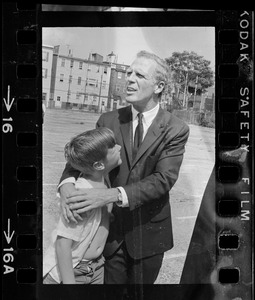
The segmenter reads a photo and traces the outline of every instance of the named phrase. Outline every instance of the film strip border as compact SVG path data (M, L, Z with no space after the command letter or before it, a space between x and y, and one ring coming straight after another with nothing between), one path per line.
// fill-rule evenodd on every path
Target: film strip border
M40 241L37 234L41 229L41 222L42 174L41 170L42 150L42 120L40 63L38 63L41 45L38 25L37 8L35 4L15 3L3 3L3 26L2 30L3 42L3 60L2 131L3 153L2 158L3 190L2 207L3 217L2 221L3 269L2 278L3 290L2 294L4 299L35 299L36 291L36 284L38 277L38 266L41 262L40 253Z
M36 289L38 281L41 281L41 242L38 233L41 229L42 169L41 171L42 148L41 67L41 39L38 24L40 9L35 5L8 3L4 7L3 30L4 44L9 46L4 49L3 83L2 122L2 140L4 145L3 162L3 261L3 292L5 299L16 299L20 298L33 299L37 293ZM217 67L216 71L217 81L217 110L218 114L216 126L217 139L216 160L216 201L215 205L216 215L215 223L217 234L217 269L213 283L217 285L216 292L216 299L220 299L230 291L233 298L251 299L252 287L252 226L253 220L251 199L253 194L253 172L252 166L254 116L252 59L254 51L252 44L253 33L252 28L253 17L250 11L224 11L218 13L216 20Z
M216 152L216 232L218 239L217 243L218 247L217 258L218 281L225 286L218 290L219 299L227 295L233 298L238 297L242 299L252 299L252 271L251 267L253 246L252 231L253 216L252 212L253 176L252 162L253 158L254 113L253 98L253 56L254 50L252 44L253 31L252 26L252 12L244 11L230 11L222 12L220 20L221 24L216 41L218 57L216 74L220 79L217 84L218 100L217 136L218 140ZM230 284L231 290L227 291Z

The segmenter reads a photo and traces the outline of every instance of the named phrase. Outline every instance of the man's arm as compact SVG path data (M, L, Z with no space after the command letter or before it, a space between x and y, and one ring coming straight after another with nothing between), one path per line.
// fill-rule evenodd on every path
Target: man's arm
M63 172L61 178L59 182L58 188L60 199L60 204L62 213L64 217L67 222L71 221L75 223L78 223L76 222L83 219L74 211L70 211L69 206L67 204L67 197L71 195L72 193L76 191L75 186L75 181L78 177L80 173L79 171L75 169L68 163L67 163Z
M92 189L88 188L90 189L80 189L75 191L72 195L68 197L67 201L71 210L76 210L77 213L80 214L95 208L106 206L111 207L111 203L118 202L118 198L119 192L117 188L102 189L98 189L94 188Z
M77 220L82 220L82 219L77 213L70 210L68 205L67 204L67 197L71 195L72 193L76 191L74 184L75 183L67 183L61 184L63 181L69 178L74 178L74 182L76 178L77 179L80 173L79 171L74 169L69 163L66 163L66 165L59 182L58 189L60 196L60 204L62 213L64 217L67 222L71 221L77 224Z
M59 187L60 201L61 210L63 215L68 224L70 220L71 221L75 223L78 223L79 220L83 220L82 219L76 211L71 211L67 203L67 200L69 196L73 194L76 190L74 183L65 183Z
M56 252L59 270L63 284L75 284L75 280L72 261L71 247L73 242L71 239L63 238L65 237L58 236L56 242Z

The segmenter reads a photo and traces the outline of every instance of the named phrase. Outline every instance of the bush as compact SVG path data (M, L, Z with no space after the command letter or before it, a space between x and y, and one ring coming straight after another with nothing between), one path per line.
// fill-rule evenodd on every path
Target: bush
M200 126L212 128L215 128L215 121L214 116L213 114L209 115L205 115L207 114L205 112L201 112L199 115L199 122L198 122Z

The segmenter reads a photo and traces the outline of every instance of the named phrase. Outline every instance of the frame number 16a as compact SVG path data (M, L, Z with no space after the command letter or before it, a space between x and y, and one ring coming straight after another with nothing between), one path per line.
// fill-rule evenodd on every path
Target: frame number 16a
M7 247L3 249L3 258L4 266L3 264L4 270L3 275L10 273L14 271L14 269L11 265L12 262L13 264L14 258L13 251L14 251L13 247L8 247L7 245ZM10 244L12 239L15 232L16 231L12 231L11 233L10 226L10 219L8 219L7 232L5 231L3 232L8 246Z

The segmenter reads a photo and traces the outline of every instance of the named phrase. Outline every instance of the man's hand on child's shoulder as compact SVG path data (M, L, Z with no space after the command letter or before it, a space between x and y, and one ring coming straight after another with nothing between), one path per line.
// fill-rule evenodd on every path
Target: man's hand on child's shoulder
M83 220L81 216L74 210L72 211L67 203L67 197L72 194L73 191L76 191L74 184L68 183L66 183L60 187L60 201L61 211L66 222L69 223L70 221L76 223L77 225L78 221L79 221Z
M109 204L117 201L118 191L116 188L106 189L102 189L95 188L91 189L79 189L72 193L72 195L67 197L67 202L70 206L69 207L72 211L76 210L78 214L80 214L95 208L102 207Z
M64 202L66 201L61 199L60 203L61 209L62 214L67 223L71 222L69 221L76 223L77 225L78 221L82 221L83 219L75 210L73 211L70 210L69 205Z

